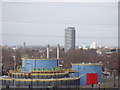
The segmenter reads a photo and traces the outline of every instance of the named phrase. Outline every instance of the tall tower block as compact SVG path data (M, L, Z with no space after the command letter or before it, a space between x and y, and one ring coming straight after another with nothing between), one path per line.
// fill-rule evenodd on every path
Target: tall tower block
M75 47L75 28L73 27L67 27L65 30L65 52L66 52L71 49L74 49Z

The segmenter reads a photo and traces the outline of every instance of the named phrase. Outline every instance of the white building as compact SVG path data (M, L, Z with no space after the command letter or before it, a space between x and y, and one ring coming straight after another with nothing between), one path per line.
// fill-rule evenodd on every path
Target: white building
M96 49L97 47L97 46L96 42L94 42L90 44L90 49Z

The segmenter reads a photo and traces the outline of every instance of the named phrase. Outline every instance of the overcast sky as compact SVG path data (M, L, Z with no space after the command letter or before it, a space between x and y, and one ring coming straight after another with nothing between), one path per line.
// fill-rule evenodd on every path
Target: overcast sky
M3 2L118 2L120 0L0 0Z
M64 45L64 29L70 26L74 26L76 30L76 45L81 46L85 43L88 45L94 41L99 44L109 46L117 46L118 28L118 9L117 2L113 2L119 0L110 0L112 2L108 2L109 1L108 0L104 0L105 2L101 2L102 0L99 0L100 2L95 2L95 0L92 0L92 2L89 2L86 0L83 2L72 2L74 0L72 0L65 2L54 2L54 0L50 2L48 2L48 0L43 1L45 2L6 2L2 3L2 7L0 4L0 8L1 6L3 11L2 13L3 17L2 18L2 26L3 33L2 31L3 39L3 45L22 45L24 41L25 42L30 45L44 45L48 44L53 45L58 45L56 44Z

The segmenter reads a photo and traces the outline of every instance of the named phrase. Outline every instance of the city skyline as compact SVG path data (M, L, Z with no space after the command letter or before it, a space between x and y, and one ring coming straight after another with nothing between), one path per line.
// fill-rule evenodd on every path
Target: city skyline
M117 23L118 19L117 10L117 2L95 3L89 3L91 2L83 3L68 3L64 2L60 3L53 2L55 3L50 3L46 2L42 3L34 3L36 2L30 3L18 3L13 2L9 3L3 3L2 7L3 9L3 16L2 21L3 31L1 34L3 38L2 40L2 44L5 45L22 45L24 41L25 42L29 45L45 45L49 44L51 45L55 45L59 44L64 46L64 30L66 27L73 26L76 28L76 46L83 45L83 43L86 43L86 45L90 45L92 42L96 42L97 44L109 46L117 46L118 44L118 27Z

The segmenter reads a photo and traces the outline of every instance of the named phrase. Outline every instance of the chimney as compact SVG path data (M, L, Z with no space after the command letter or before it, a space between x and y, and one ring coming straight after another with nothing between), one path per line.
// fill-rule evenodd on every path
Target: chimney
M49 45L48 43L47 50L47 59L49 59Z
M60 51L60 47L58 43L57 50L57 58L58 60L60 56L60 52L58 51Z

